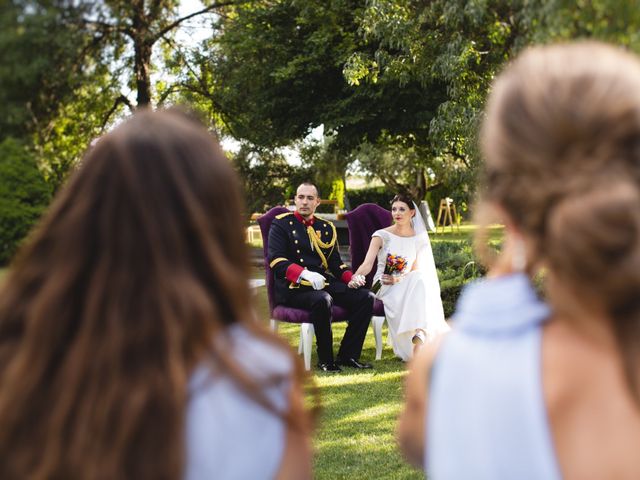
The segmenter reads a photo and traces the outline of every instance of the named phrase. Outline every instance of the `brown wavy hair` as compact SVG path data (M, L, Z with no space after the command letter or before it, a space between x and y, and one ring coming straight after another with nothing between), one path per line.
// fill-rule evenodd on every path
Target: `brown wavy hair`
M542 265L548 269L548 278L579 302L595 301L612 322L625 365L625 374L630 390L640 406L640 387L638 367L640 358L640 62L635 55L594 41L533 48L521 54L498 78L489 99L482 137L482 145L486 162L485 201L502 207L527 240L530 248L528 263ZM554 287L549 283L548 295L555 307L567 300L554 297Z
M225 346L228 342L212 340L228 334L227 326L240 323L263 339L290 351L281 341L256 324L248 284L249 272L248 253L244 239L243 201L235 173L217 143L206 130L184 114L145 111L138 114L101 139L89 152L17 257L0 296L0 478L129 479L178 479L183 475L185 423L189 377L194 368L205 360L233 379L256 401L271 409L261 386L256 384L235 365ZM307 412L287 411L285 418L300 428L309 428ZM292 354L296 382L302 382L303 369Z

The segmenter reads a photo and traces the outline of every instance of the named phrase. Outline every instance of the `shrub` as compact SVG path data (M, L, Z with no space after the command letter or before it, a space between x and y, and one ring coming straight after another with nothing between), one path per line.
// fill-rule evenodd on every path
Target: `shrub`
M472 280L486 274L485 270L478 262L474 255L471 240L461 241L454 241L440 241L432 243L432 248L440 282L441 296L446 317L450 317L454 311L456 303L465 284Z
M386 208L390 208L389 204L394 195L386 187L383 186L379 187L373 187L347 191L346 195L349 201L349 206L351 210L364 203L374 203Z
M6 138L0 145L0 265L8 263L29 231L41 215L51 199L51 190L40 173L33 158L23 144L12 138Z

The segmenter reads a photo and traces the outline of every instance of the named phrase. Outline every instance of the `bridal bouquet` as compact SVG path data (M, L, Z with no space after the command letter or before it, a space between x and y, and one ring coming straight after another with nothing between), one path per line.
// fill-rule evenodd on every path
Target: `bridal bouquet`
M399 274L403 272L407 265L407 261L406 257L401 256L388 253L386 259L384 271L383 273L388 275ZM372 293L377 293L381 287L381 283L379 279L374 283L371 289Z

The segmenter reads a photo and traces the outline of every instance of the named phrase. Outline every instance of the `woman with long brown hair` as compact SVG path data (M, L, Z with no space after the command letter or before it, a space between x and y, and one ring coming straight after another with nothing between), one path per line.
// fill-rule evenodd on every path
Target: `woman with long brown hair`
M408 458L425 469L433 479L640 479L640 203L640 61L634 55L604 44L587 42L533 48L524 52L496 79L489 99L482 137L486 171L482 205L497 212L506 229L503 249L488 278L464 290L454 317L454 328L438 348L428 349L417 359L407 385L407 404L399 426L401 443ZM544 302L538 299L529 278L537 272L544 272Z
M302 369L286 345L255 322L249 285L249 263L243 235L243 204L236 175L216 142L203 127L178 112L140 112L101 139L89 152L17 257L0 294L0 478L130 479L229 478L306 478L310 477L309 416L302 403Z

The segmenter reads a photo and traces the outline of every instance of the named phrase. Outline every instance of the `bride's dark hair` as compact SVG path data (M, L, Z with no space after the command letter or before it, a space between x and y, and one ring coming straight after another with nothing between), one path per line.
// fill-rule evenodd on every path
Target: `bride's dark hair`
M394 196L389 205L393 205L393 203L398 202L402 202L408 205L408 206L411 210L415 210L413 198L408 194L404 193L399 193Z
M282 342L253 322L252 301L248 286L249 266L244 236L243 204L236 175L219 146L201 125L179 113L142 111L97 142L58 197L18 257L0 293L0 478L131 479L177 479L183 477L185 413L190 373L201 361L212 360L217 372L231 377L252 399L270 408L262 387L253 382L234 364L225 342L212 340L227 335L229 325L241 323L256 335L288 351ZM307 413L293 404L286 419L304 428L307 424ZM292 358L298 383L302 377L301 364Z

